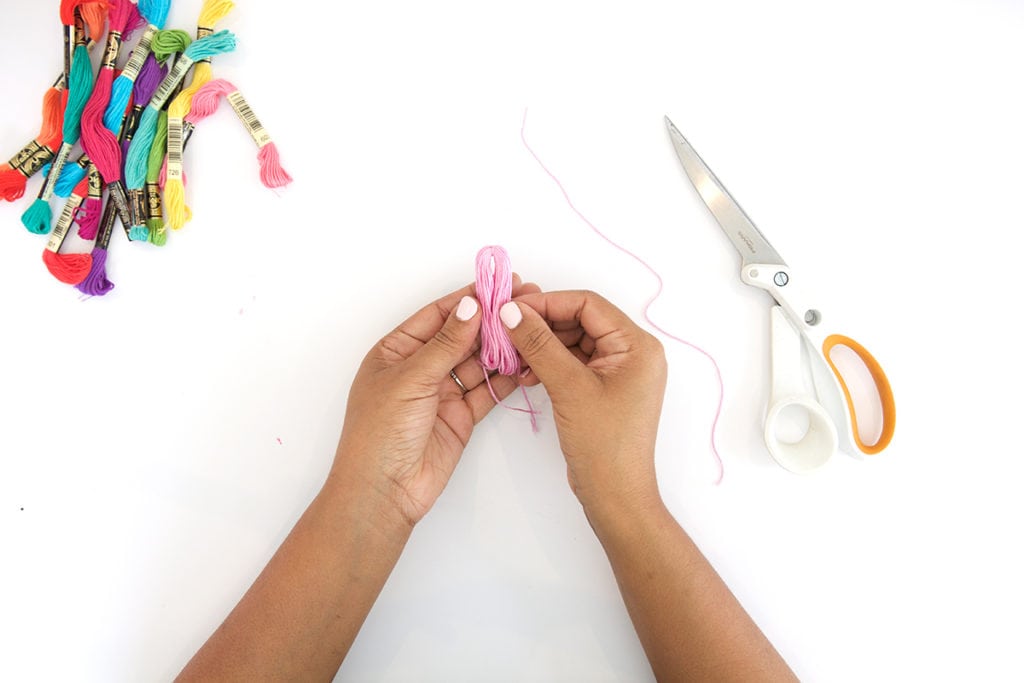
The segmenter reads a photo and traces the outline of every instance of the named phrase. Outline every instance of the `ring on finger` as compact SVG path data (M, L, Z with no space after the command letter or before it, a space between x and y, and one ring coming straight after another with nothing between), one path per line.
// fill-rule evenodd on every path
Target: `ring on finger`
M456 373L454 369L452 369L449 374L451 378L455 383L458 387L464 396L470 390L465 386Z

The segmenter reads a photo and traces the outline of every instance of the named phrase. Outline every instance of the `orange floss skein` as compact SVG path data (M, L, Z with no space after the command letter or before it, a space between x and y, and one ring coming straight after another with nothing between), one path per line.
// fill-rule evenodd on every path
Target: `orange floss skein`
M61 143L64 107L62 94L64 90L63 75L45 94L43 105L43 122L39 135L25 146L6 163L0 166L0 199L13 202L23 196L27 185L27 179L36 173L52 159Z

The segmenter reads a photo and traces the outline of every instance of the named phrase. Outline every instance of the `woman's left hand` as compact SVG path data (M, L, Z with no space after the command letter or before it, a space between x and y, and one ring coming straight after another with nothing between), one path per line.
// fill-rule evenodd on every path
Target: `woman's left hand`
M366 488L382 496L385 512L398 512L400 520L414 526L429 510L446 485L475 427L495 405L478 359L481 314L472 284L429 304L379 341L366 356L350 389L345 423L330 477ZM503 399L518 387L516 378L494 375L489 382L496 396ZM541 291L535 284L522 284L518 276L513 277L513 296ZM532 373L517 381L528 386L538 383ZM449 374L453 369L467 391L460 387Z

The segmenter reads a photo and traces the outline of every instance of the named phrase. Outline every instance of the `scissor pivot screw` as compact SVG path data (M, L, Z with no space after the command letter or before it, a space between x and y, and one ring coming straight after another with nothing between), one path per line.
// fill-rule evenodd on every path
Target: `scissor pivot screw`
M788 283L789 279L788 274L782 271L780 271L775 274L773 279L775 284L778 286L784 286Z

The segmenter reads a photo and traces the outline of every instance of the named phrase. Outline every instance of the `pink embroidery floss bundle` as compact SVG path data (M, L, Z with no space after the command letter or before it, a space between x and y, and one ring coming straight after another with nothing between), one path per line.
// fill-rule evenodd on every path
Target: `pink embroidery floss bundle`
M512 272L509 255L505 249L499 246L485 246L478 253L476 259L476 294L481 306L482 316L480 333L481 345L479 356L488 388L495 402L509 409L529 414L533 431L538 431L536 415L524 387L520 384L528 409L504 406L491 387L489 376L491 372L518 378L521 368L520 357L499 317L499 309L512 298Z

